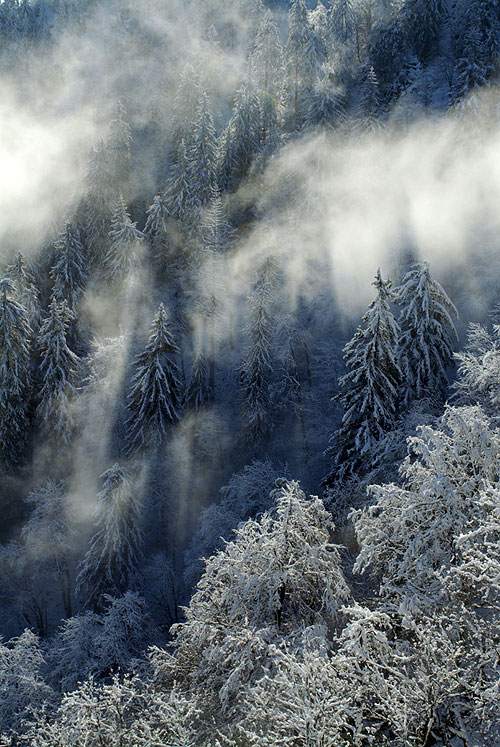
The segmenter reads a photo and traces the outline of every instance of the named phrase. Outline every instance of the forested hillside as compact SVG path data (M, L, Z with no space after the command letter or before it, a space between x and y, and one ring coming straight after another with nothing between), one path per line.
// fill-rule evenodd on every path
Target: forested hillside
M0 745L15 747L489 747L500 744L500 212L500 0L282 0L2 0L0 15Z

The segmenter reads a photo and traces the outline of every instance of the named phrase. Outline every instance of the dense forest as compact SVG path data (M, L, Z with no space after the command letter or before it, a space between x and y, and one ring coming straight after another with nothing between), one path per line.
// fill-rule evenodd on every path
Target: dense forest
M0 745L11 747L490 747L500 744L500 91L500 0L141 0L1 0L0 22Z

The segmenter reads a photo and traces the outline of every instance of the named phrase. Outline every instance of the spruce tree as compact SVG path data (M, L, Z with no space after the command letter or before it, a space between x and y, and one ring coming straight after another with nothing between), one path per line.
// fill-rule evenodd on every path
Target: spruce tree
M270 430L271 422L270 414L271 406L270 386L272 371L270 351L273 335L273 321L270 314L272 298L271 263L268 259L258 275L249 302L248 322L245 329L246 341L246 351L240 365L241 421L244 439L250 443L258 445Z
M404 277L401 285L397 292L397 301L401 308L399 320L400 330L398 352L399 364L403 378L403 392L402 399L405 404L428 395L433 396L444 396L448 385L446 370L453 356L453 338L456 332L452 317L457 315L457 310L440 284L433 279L427 262L415 264Z
M133 269L138 268L144 236L136 227L136 223L131 221L123 198L121 194L113 212L109 234L110 246L104 261L107 273L111 280L124 279Z
M195 357L193 361L190 378L186 390L184 400L184 406L186 410L190 410L199 411L212 399L213 393L208 381L208 369L203 355L200 351Z
M355 27L355 13L353 0L333 0L330 8L329 19L329 24L331 33L334 39L344 44L348 42L354 33Z
M153 261L164 275L170 258L170 246L168 236L168 224L171 219L171 215L168 208L166 192L160 192L154 196L153 202L147 211L147 218L144 230L144 233L148 238L151 244Z
M194 125L192 144L187 154L189 177L191 183L192 193L190 197L194 208L201 207L207 204L211 197L212 190L216 183L217 147L217 138L208 97L205 92L201 98Z
M293 0L289 13L289 32L285 50L285 63L287 72L286 115L288 130L292 132L299 130L302 126L311 101L312 92L320 70L320 60L315 42L313 31L310 24L306 5L304 0Z
M115 464L102 474L103 488L99 494L95 513L96 532L91 540L89 548L80 566L77 581L77 592L85 601L87 606L97 611L103 608L105 601L105 595L120 596L127 590L130 576L137 568L141 555L142 536L140 503L135 493L126 470Z
M29 403L31 391L30 362L30 350L29 346L32 332L28 322L26 310L15 299L15 287L10 279L5 278L0 281L0 467L9 471L22 462L25 452L29 422Z
M330 484L368 466L364 461L369 459L370 449L395 425L397 404L401 375L397 360L397 345L399 329L391 310L391 304L394 299L390 280L383 281L379 268L373 284L378 294L363 317L363 326L359 326L354 336L344 347L344 356L347 372L339 381L340 392L338 398L344 407L344 413L340 427L331 437L331 445L326 453L333 458L333 468L325 483Z
M136 357L130 391L128 398L128 445L129 451L140 448L158 447L164 439L172 425L179 420L182 397L178 366L174 357L179 355L180 351L169 330L167 315L164 307L162 303L153 321L148 342L144 351Z
M44 432L63 445L69 443L73 427L73 401L76 395L76 386L80 363L78 356L70 350L67 344L68 323L74 318L64 302L60 304L53 296L49 309L49 314L40 327L37 347L40 358L40 371L41 385L36 413Z
M26 264L23 254L19 252L14 262L7 269L6 274L15 284L17 300L25 310L31 329L35 333L39 327L41 311L39 297L39 291L32 273Z
M59 236L55 245L55 260L50 272L53 283L53 296L59 302L66 301L71 312L75 314L79 297L83 291L86 276L84 250L81 241L79 229L75 224L68 222L64 230Z

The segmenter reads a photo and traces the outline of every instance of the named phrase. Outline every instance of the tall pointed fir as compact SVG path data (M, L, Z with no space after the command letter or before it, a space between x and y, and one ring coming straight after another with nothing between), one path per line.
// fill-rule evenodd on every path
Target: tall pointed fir
M170 212L168 208L166 192L160 192L154 196L153 202L147 211L147 217L144 232L148 239L151 245L153 262L160 272L163 277L166 277L169 263L172 259L168 234L168 225L171 218Z
M248 172L254 157L260 149L262 133L261 113L258 100L255 94L251 93L247 86L243 86L236 92L232 115L224 134L222 148L222 159L220 169L219 183L222 189L235 189Z
M270 353L273 336L273 321L271 316L272 290L272 264L269 258L258 274L249 301L248 321L245 328L246 344L246 351L240 365L241 426L244 440L258 447L271 429L270 415L271 405L270 386L272 374L272 365Z
M128 398L128 450L155 448L163 442L171 426L179 420L182 398L179 369L175 358L181 353L169 330L167 315L164 307L161 303L159 309L153 321L148 342L144 351L136 357L130 391Z
M85 236L85 240L93 259L102 260L101 252L106 243L113 203L116 196L111 163L107 147L102 139L91 151L88 160L85 178L86 193L81 207Z
M109 234L110 246L104 261L106 272L112 281L123 279L133 270L139 267L144 238L143 233L137 229L136 223L131 221L124 199L121 194L113 212Z
M212 190L216 183L217 151L217 138L208 95L203 93L196 116L192 144L187 155L189 172L192 188L193 208L201 207L207 204L211 197Z
M81 360L69 348L67 344L68 327L73 315L64 302L60 303L53 296L49 309L48 317L43 321L40 329L37 348L40 359L40 373L41 385L36 413L44 433L49 434L52 440L59 445L65 445L69 443L74 425L72 404L76 394L76 385Z
M333 458L333 468L325 482L327 486L358 471L366 471L369 466L370 450L395 424L401 374L397 359L397 347L399 328L391 310L391 304L394 300L390 279L384 282L379 269L373 283L378 293L363 317L363 326L359 326L354 336L344 347L344 358L347 372L339 381L340 392L337 397L345 408L340 428L332 434L327 455Z
M30 360L30 347L31 331L25 309L15 299L15 287L10 279L5 278L0 281L0 469L10 471L23 461L27 440L29 421L29 405L31 393Z
M250 80L253 88L260 90L275 98L279 97L281 92L283 76L283 50L281 45L279 29L270 11L266 9L257 27L249 57Z
M68 222L56 241L55 248L55 260L50 272L53 283L53 296L59 302L66 301L71 313L76 314L77 302L84 288L86 275L84 249L81 241L79 229L74 223Z
M137 569L141 556L142 537L141 526L141 507L126 470L115 464L102 474L103 488L97 497L97 505L95 511L96 532L91 540L89 548L80 566L77 578L77 593L85 600L86 606L97 611L101 610L105 603L105 595L120 596L126 592L132 573Z
M6 273L9 278L15 283L16 295L18 301L25 311L31 328L33 333L37 331L39 326L41 313L39 297L39 291L36 284L35 279L29 268L26 264L23 254L19 252L14 262L7 268Z
M382 99L378 80L375 71L373 67L369 67L365 72L364 79L361 90L361 96L358 107L359 115L358 121L354 125L355 131L360 134L373 134L383 131L385 128L380 116L382 107Z
M285 50L285 59L287 88L286 95L286 117L287 129L291 132L299 131L304 122L311 100L312 93L319 74L321 62L315 42L314 34L309 21L307 8L304 0L293 0L289 13L289 32Z
M425 396L445 396L448 384L446 369L451 362L453 354L453 338L457 335L453 320L458 314L456 308L440 284L433 279L427 262L415 264L404 277L401 285L397 290L397 301L401 308L399 320L400 329L399 342L399 364L403 378L403 392L402 399L405 404Z
M447 5L444 0L404 0L399 12L401 27L409 47L422 63L426 63L437 50L441 26L445 19L447 11Z
M334 40L343 44L347 44L349 40L351 40L355 30L356 19L353 0L334 0L330 6L329 19L329 24L330 32Z
M189 223L190 213L196 203L195 184L193 179L191 166L184 140L182 140L177 149L176 160L171 163L165 182L164 199L167 210L179 221L185 224Z
M132 134L130 126L127 120L127 115L125 107L121 100L116 105L113 118L110 123L107 145L110 166L115 194L119 192L125 193L128 197L129 184L131 171L130 166Z
M192 365L190 377L186 390L184 400L184 408L188 411L200 411L213 398L213 391L209 385L208 374L208 370L203 352L199 351L195 356Z

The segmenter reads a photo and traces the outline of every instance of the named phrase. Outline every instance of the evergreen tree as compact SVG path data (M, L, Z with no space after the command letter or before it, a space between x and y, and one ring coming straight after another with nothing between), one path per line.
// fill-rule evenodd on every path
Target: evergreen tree
M37 415L44 431L56 439L59 444L67 444L71 437L73 425L73 401L76 395L76 383L81 361L67 346L67 334L70 321L74 318L64 302L60 303L53 296L49 309L48 317L42 322L37 345L40 359L41 388L39 394L39 402L37 408Z
M39 292L33 275L30 270L26 265L23 254L19 252L13 264L8 267L6 273L9 278L14 282L16 289L17 300L25 310L31 328L33 333L37 331L39 326L41 313L39 297Z
M132 573L137 569L141 554L142 536L140 503L134 492L129 476L125 470L116 463L102 474L103 488L97 497L98 501L95 512L96 533L92 537L88 551L80 565L77 581L77 592L84 597L87 606L97 610L102 609L106 595L120 596L126 591Z
M250 79L253 87L277 99L281 93L283 74L283 51L280 41L279 29L270 11L266 10L262 16L257 28L249 58Z
M253 444L258 444L269 432L271 425L270 411L271 407L270 385L272 370L270 351L273 337L273 321L270 315L272 298L271 264L269 259L258 274L249 303L248 322L245 329L247 342L246 351L240 365L240 376L242 428L245 440Z
M166 180L164 194L164 200L167 211L180 221L187 222L189 213L196 201L194 192L195 188L191 173L190 164L184 140L181 140L177 152L177 158L171 165Z
M217 147L217 138L208 97L205 92L201 98L193 129L192 144L187 154L189 175L192 191L191 197L194 208L201 207L208 203L211 197L212 190L216 183Z
M373 67L370 67L366 72L361 91L361 98L359 104L359 118L358 123L354 126L356 130L361 133L377 133L385 128L380 118L382 101L377 77Z
M164 191L155 195L153 202L147 211L147 217L144 232L151 242L153 257L154 262L164 274L167 269L167 265L170 258L170 248L168 236L168 224L171 219L170 211L168 210L167 197Z
M121 194L112 216L109 238L111 244L104 261L108 275L112 280L123 279L134 269L138 267L144 235L136 227L136 223L131 221L123 198Z
M288 131L298 131L302 126L311 101L312 92L319 73L321 61L319 57L312 28L309 22L307 8L304 0L293 0L289 13L289 32L285 52L285 63L287 72L286 115Z
M224 135L222 161L219 182L222 189L235 189L247 173L254 157L258 152L260 148L262 133L261 113L257 97L249 91L248 87L244 86L236 93L232 116Z
M84 250L81 242L79 229L74 223L68 222L64 230L59 236L55 245L55 260L50 272L53 283L53 296L59 302L66 301L71 312L75 314L79 297L83 290L85 282L85 263Z
M184 403L185 409L189 410L200 411L212 398L213 392L208 382L208 371L204 356L199 352L195 357L193 361L190 378L185 392Z
M452 317L457 315L457 310L442 287L432 277L428 263L424 262L414 265L402 280L402 285L397 291L397 302L402 307L399 320L400 328L398 359L403 378L403 401L406 405L413 399L418 399L428 395L433 396L444 396L448 385L446 370L452 359L453 353L453 345L452 340L456 333Z
M426 63L436 50L441 27L446 15L446 6L444 0L405 0L400 10L400 22L409 47L416 55L422 63Z
M132 135L130 126L127 121L127 115L123 102L119 101L115 108L114 116L109 125L109 133L107 145L108 155L114 193L121 192L128 194L128 185L130 177L130 164Z
M5 278L0 281L0 464L3 469L10 470L23 460L29 423L29 405L31 390L30 363L30 352L29 345L32 334L25 309L14 298L15 289L11 280Z
M355 13L353 0L333 0L330 9L329 20L330 30L334 39L345 45L351 39L355 29Z
M369 466L363 462L369 459L370 450L395 424L397 403L401 376L397 360L397 345L399 329L390 307L394 299L390 280L383 281L379 269L373 284L377 290L377 295L362 319L364 326L359 326L354 336L344 347L344 359L348 371L339 381L340 393L337 397L345 408L340 428L331 436L331 445L326 453L333 458L334 467L325 484L331 484L336 478L343 479L349 474Z
M144 351L136 357L130 392L128 398L128 447L130 451L139 448L157 447L162 441L172 425L179 420L181 401L181 384L179 380L179 369L175 359L180 351L169 330L167 316L163 304L160 304L159 310L153 321L148 342Z

